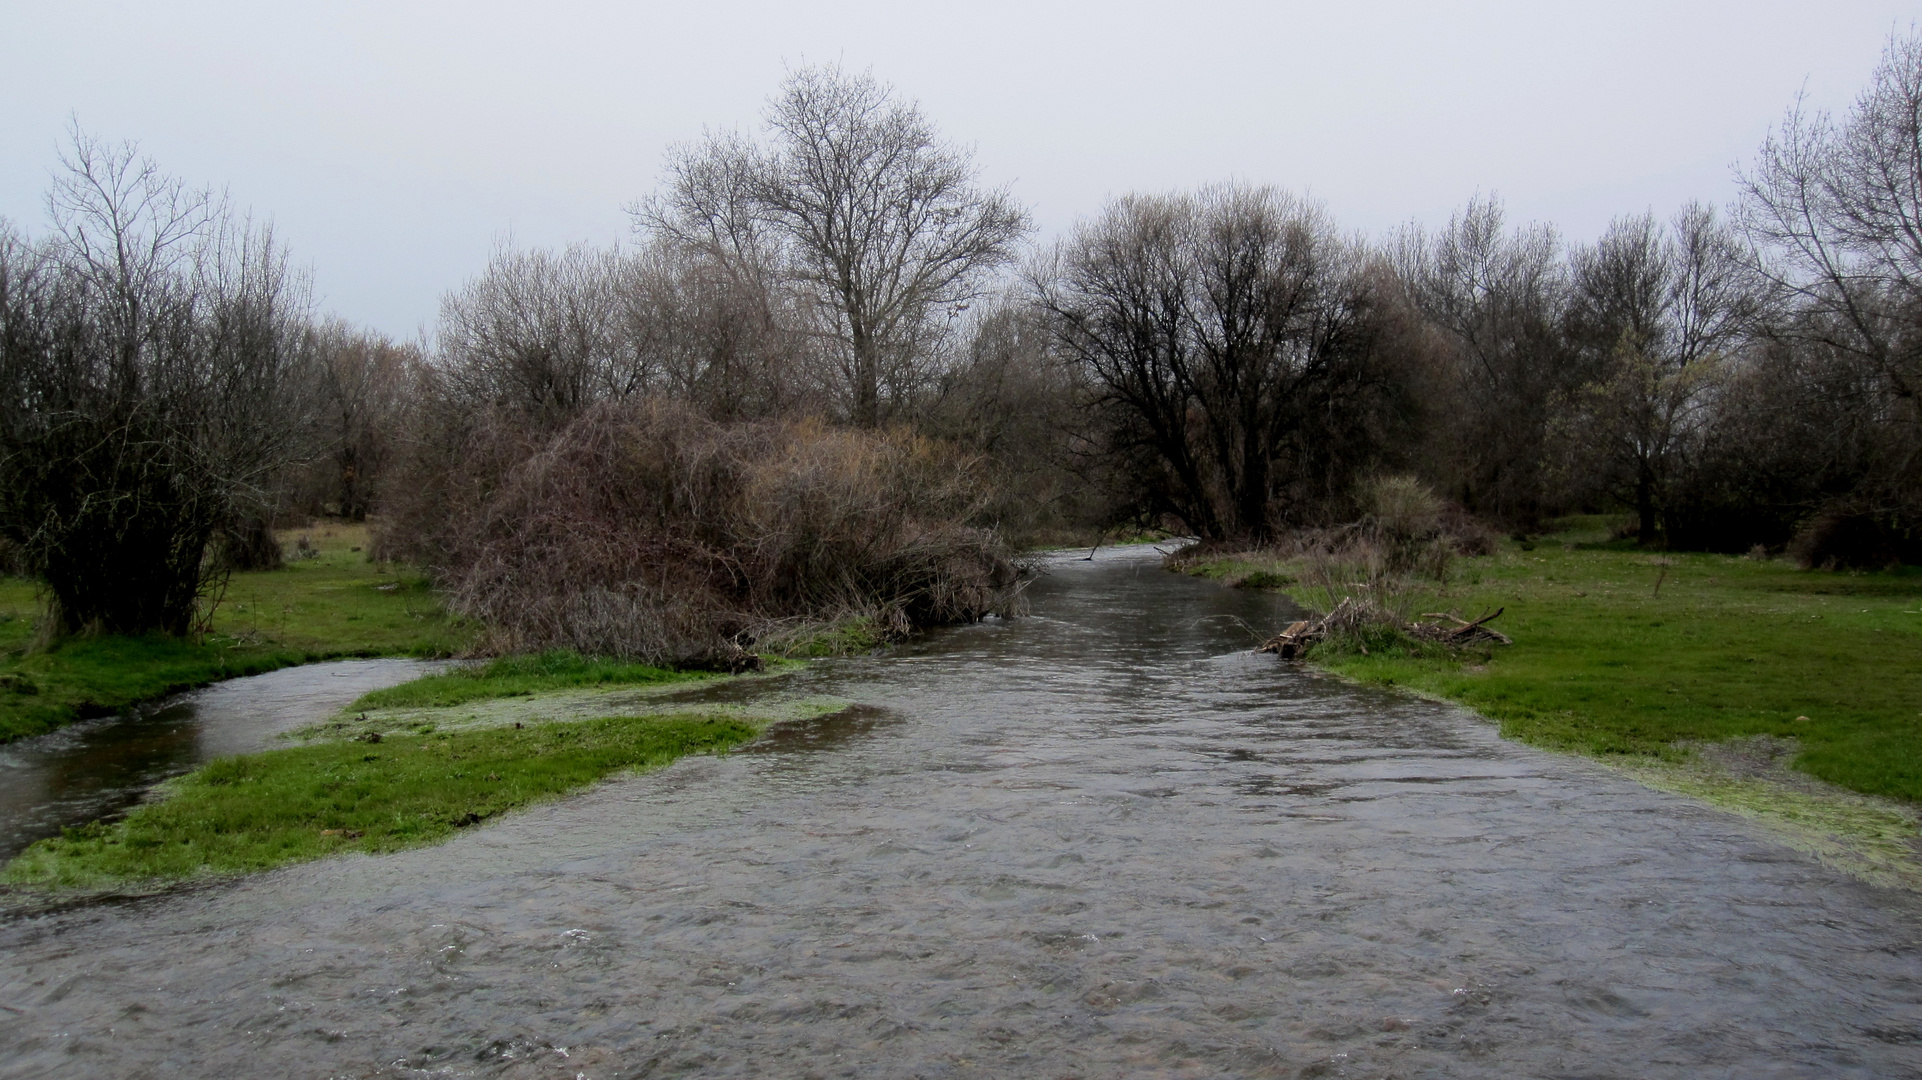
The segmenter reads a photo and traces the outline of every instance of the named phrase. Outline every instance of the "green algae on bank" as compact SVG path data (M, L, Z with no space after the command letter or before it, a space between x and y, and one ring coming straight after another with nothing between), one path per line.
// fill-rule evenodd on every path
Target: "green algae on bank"
M1879 886L1922 892L1922 808L1904 802L1852 792L1787 767L1800 750L1793 740L1759 736L1688 747L1686 755L1675 759L1618 760L1608 763L1645 785L1695 799L1753 821L1786 845L1845 873Z
M615 659L590 657L567 651L552 651L536 654L514 655L468 664L367 693L353 703L349 709L446 707L490 699L527 697L555 691L609 687L655 686L680 684L721 677L716 672L676 670Z
M849 703L840 699L786 694L766 687L776 678L804 668L798 661L772 661L760 671L733 675L640 668L632 680L555 678L536 687L504 667L510 660L429 676L365 695L330 719L286 733L285 738L298 741L351 739L425 729L458 730L587 719L601 716L695 709L706 712L757 717L762 724L804 719L845 708ZM704 700L721 686L764 688L753 692L751 706ZM566 663L593 667L604 662L568 657Z
M793 696L771 693L757 698L750 704L713 702L675 702L666 700L693 689L686 682L661 685L599 688L472 701L456 705L403 708L350 708L323 722L289 732L283 737L300 742L353 740L423 731L459 731L542 723L575 722L601 716L694 709L706 714L749 717L761 725L807 719L848 708L847 700L818 696Z

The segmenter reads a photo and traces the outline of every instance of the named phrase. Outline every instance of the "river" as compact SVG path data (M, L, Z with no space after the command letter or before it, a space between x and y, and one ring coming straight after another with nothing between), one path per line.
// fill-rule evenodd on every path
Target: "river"
M1636 784L1595 764L1514 745L1460 709L1345 684L1250 652L1246 624L1274 626L1282 600L1159 572L1152 551L1121 548L1089 562L1058 558L1030 591L1032 615L936 632L888 655L819 664L795 676L694 693L839 695L860 706L777 731L742 752L685 761L501 819L440 846L380 857L350 856L144 900L88 905L0 924L0 1077L1649 1077L1922 1077L1922 903L1834 872L1779 845L1741 819Z

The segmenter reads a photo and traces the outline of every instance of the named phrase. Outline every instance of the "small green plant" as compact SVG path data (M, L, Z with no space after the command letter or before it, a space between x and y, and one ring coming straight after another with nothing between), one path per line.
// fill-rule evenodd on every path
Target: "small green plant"
M901 634L873 616L859 615L828 621L803 621L782 628L758 641L755 646L767 654L783 657L801 659L856 655L869 652L899 638Z

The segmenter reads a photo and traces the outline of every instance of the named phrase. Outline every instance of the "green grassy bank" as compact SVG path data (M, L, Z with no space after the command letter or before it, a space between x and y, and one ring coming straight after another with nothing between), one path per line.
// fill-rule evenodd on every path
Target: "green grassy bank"
M539 654L504 657L480 665L464 666L365 694L354 702L349 710L446 708L484 700L531 696L559 691L620 686L629 687L697 681L712 677L711 673L696 671L676 671L613 659L583 657L575 653L551 652Z
M1471 617L1505 606L1497 625L1516 644L1453 658L1431 650L1371 648L1368 655L1318 647L1312 662L1358 681L1406 687L1462 703L1499 722L1504 735L1539 745L1615 757L1682 758L1688 744L1764 736L1796 740L1793 767L1853 791L1914 802L1922 799L1922 573L1914 569L1864 574L1801 571L1785 561L1702 554L1644 552L1607 537L1601 523L1590 518L1530 546L1508 543L1495 555L1458 561L1449 584L1414 586L1413 612L1453 610ZM1272 575L1256 584L1281 585L1294 578L1293 567L1254 554L1198 564L1196 572L1239 580L1257 572Z
M368 563L364 554L364 527L323 525L309 532L319 557L292 561L282 570L234 574L215 614L211 633L199 640L108 636L72 639L39 653L30 650L41 606L35 584L17 579L0 579L0 742L46 732L82 717L112 713L132 703L229 678L327 658L387 655L446 656L466 646L469 631L446 617L436 596L418 574Z
M460 829L529 803L581 788L615 772L657 767L689 753L720 751L756 736L763 725L740 715L682 715L599 718L587 721L391 735L379 739L324 742L217 761L165 785L161 800L141 805L119 822L85 826L34 845L0 870L0 883L32 894L144 882L157 883L262 870L347 851L384 852L436 842Z

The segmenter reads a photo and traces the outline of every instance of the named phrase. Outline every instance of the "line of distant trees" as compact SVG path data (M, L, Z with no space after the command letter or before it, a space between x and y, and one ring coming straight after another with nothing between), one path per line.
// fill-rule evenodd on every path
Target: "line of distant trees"
M0 536L55 597L61 628L188 630L223 566L241 565L266 522L319 513L384 519L383 550L438 567L454 557L453 523L588 414L654 402L722 427L818 420L850 430L909 432L969 454L984 482L966 523L1024 540L1062 539L1120 526L1160 526L1211 539L1262 543L1290 530L1351 519L1376 478L1412 475L1474 516L1522 533L1570 511L1619 511L1642 544L1719 550L1792 549L1810 565L1875 566L1922 558L1917 392L1922 391L1922 37L1894 38L1854 107L1835 117L1794 107L1741 175L1735 205L1623 215L1594 243L1568 243L1550 225L1510 223L1498 198L1477 196L1437 230L1411 226L1377 242L1343 231L1320 206L1275 188L1243 184L1119 198L1044 248L1011 192L982 185L971 152L945 141L918 106L867 75L824 66L795 71L770 101L761 132L714 134L670 153L660 190L630 205L633 239L611 246L497 250L478 276L445 297L431 348L318 319L273 236L121 148L76 136L57 176L45 236L0 229Z

